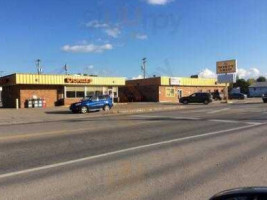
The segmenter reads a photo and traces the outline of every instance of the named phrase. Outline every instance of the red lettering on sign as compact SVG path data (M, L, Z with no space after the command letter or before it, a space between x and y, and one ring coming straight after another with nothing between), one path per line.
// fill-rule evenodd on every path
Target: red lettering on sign
M81 83L79 84L84 83L88 84L92 82L92 80L90 79L80 79L66 78L65 81L65 83L76 83L78 84Z

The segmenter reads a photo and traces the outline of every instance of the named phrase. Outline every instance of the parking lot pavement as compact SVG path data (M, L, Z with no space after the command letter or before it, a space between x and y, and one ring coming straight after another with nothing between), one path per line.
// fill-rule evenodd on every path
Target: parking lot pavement
M176 104L171 104L149 103L129 103L127 104L118 104L114 105L113 109L108 112L93 112L86 115L78 114L73 114L69 111L68 107L43 108L29 109L18 109L20 110L12 109L8 109L0 108L0 125L9 124L31 123L38 122L56 121L61 120L78 119L92 117L101 116L110 114L131 113L146 112L160 110L168 110L181 109L183 106Z
M133 199L148 200L177 199L182 200L205 199L222 190L236 187L258 185L267 185L267 177L266 173L267 161L266 145L267 117L265 104L252 104L248 105L199 106L189 105L186 109L143 113L137 113L126 115L108 115L91 118L84 118L73 120L2 126L0 130L0 199L103 199ZM219 112L211 112L215 109Z
M191 112L201 112L201 109L205 109L209 108L211 113L221 113L215 107L224 107L225 105L218 101L214 101L213 103L207 106L200 104L187 105L185 106L180 104L170 103L131 103L115 104L112 110L108 112L93 112L86 115L78 114L72 114L68 109L68 107L59 107L42 109L18 109L20 110L12 109L8 109L0 108L0 125L11 124L17 124L30 123L43 122L78 119L103 116L107 115L122 114L131 114L136 113L151 112L177 110L184 110ZM251 104L262 104L262 100L258 98L254 99L248 99L244 101L232 101L232 104L238 105Z

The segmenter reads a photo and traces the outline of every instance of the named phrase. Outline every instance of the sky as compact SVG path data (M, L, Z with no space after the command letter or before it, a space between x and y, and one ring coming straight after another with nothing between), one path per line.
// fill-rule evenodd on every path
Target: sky
M217 61L232 59L237 59L240 76L245 78L256 77L260 75L267 76L267 61L266 57L267 47L267 0L261 0L115 0L48 0L44 1L28 0L0 0L0 70L2 74L8 74L16 72L31 73L36 73L35 60L40 58L44 73L64 73L64 65L67 64L70 73L77 73L96 74L100 76L120 76L132 78L141 76L141 59L147 57L147 75L187 76L199 74L205 77L214 76Z

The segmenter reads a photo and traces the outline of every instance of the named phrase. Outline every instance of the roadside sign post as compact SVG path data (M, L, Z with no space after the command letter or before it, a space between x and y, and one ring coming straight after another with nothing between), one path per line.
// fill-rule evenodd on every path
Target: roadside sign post
M229 84L225 83L225 88L224 90L226 101L227 104L229 101L229 96L228 85Z
M220 61L216 63L217 72L218 78L218 82L221 83L225 83L225 87L224 92L226 103L230 102L229 101L228 83L235 83L236 81L237 63L237 61L235 60L228 60L226 61Z

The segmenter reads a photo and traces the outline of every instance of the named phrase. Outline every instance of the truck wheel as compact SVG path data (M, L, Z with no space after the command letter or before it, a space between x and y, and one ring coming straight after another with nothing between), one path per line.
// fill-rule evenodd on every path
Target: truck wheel
M88 112L88 110L86 106L82 106L80 110L82 114L84 114Z
M110 109L111 108L107 105L105 105L103 109L105 111L109 111Z

